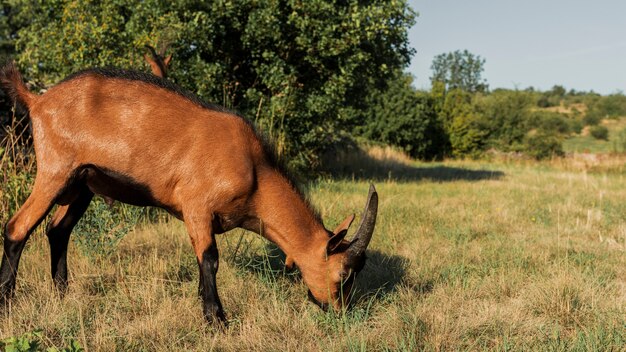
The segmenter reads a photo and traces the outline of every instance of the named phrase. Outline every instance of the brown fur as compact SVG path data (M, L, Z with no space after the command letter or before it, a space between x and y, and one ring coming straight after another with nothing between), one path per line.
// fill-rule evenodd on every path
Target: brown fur
M88 202L94 194L136 205L148 205L161 207L185 222L200 268L200 292L204 300L205 315L210 321L213 317L224 318L214 282L217 269L217 250L213 236L239 226L257 232L278 245L300 269L314 299L319 303L342 307L351 288L341 292L340 283L354 271L345 253L349 243L343 239L353 216L336 229L342 233L339 239L335 234L331 249L329 234L311 207L277 166L250 124L238 116L206 104L160 80L131 72L85 71L70 77L39 96L28 92L16 68L11 63L0 72L0 80L13 96L24 104L30 112L37 163L37 174L32 194L8 223L5 235L5 254L0 282L6 294L14 284L19 254L29 235L54 204L62 205L54 219L63 219L67 210L77 208L71 219L79 218L84 209L73 204ZM68 236L73 223L58 231ZM17 258L10 255L19 248Z

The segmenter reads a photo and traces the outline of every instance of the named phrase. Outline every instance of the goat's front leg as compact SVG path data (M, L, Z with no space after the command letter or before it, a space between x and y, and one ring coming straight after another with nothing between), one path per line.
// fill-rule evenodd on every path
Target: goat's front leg
M184 214L185 222L197 259L200 275L200 282L199 293L203 302L203 311L205 319L210 323L217 321L225 325L226 320L220 300L218 295L216 283L216 276L219 265L218 261L219 259L217 246L215 242L215 237L211 227L211 217L206 215L200 216L196 216Z

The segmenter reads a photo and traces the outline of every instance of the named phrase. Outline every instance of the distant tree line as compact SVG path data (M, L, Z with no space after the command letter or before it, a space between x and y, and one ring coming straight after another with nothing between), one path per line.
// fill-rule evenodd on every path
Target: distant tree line
M593 92L568 91L558 84L548 91L542 92L529 88L524 90L496 89L489 92L487 83L482 77L485 60L465 50L438 55L432 62L431 91L418 91L412 85L412 77L398 71L386 89L375 92L371 108L368 112L365 126L357 129L357 133L370 139L400 147L414 157L429 160L445 157L479 157L489 150L505 152L518 152L540 159L563 154L562 142L566 138L579 133L587 126L593 138L608 139L608 129L598 124L604 119L611 119L626 116L626 96L620 93L603 96Z

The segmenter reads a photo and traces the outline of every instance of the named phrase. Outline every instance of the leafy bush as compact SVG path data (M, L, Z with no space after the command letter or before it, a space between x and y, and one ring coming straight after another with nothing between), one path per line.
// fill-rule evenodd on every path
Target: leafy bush
M572 131L572 120L561 114L555 112L541 111L536 111L528 115L529 117L527 124L528 128L535 129L555 134L566 135Z
M531 128L528 123L530 116L530 110L533 105L533 98L530 92L514 90L497 90L490 94L479 99L476 103L477 112L481 115L486 128L489 132L487 141L488 145L503 151L515 150L522 144L527 133Z
M595 97L588 100L588 109L584 119L585 125L597 125L601 120L606 118L611 119L626 116L626 96L620 93L621 94L611 94L613 95Z
M592 112L587 112L584 117L582 121L585 126L593 126L597 125L601 122L602 118L600 115Z
M73 232L73 239L88 257L106 256L112 253L121 239L135 226L138 220L138 213L132 210L128 213L122 212L120 208L127 206L117 203L110 207L100 198L96 196L86 212L76 226Z
M33 332L28 332L16 337L11 337L0 340L0 347L2 351L9 352L35 352L44 351L41 342L43 335L39 329ZM76 340L71 339L68 346L60 349L55 347L45 349L46 352L83 352L84 350Z
M558 135L542 132L541 133L537 133L526 136L524 146L525 144L524 152L538 160L549 158L556 156L561 156L564 154L561 139Z
M470 110L468 110L464 113L457 112L458 114L453 120L449 129L450 137L450 143L452 151L452 155L458 157L468 156L474 158L480 156L486 145L486 138L488 135L488 131L483 126L481 116Z
M413 157L428 160L443 156L445 140L443 129L435 112L432 99L426 94L418 94L411 85L412 77L405 75L400 75L391 82L388 89L371 94L370 99L371 107L365 117L365 124L355 129L357 134L372 140L400 147Z
M581 133L584 126L582 121L579 119L571 119L569 120L570 126L570 130L574 133L579 134Z
M596 125L598 126L594 126L590 127L589 131L592 137L599 140L608 140L608 131L607 127L600 125Z

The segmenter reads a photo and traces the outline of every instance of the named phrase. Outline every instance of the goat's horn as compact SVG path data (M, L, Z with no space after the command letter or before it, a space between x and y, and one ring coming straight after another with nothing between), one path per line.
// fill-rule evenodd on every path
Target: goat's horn
M355 236L347 250L349 256L356 257L363 255L371 239L375 227L378 205L378 196L375 188L372 183L369 190L368 199L357 231Z
M145 48L148 49L151 54L154 58L158 57L157 53L154 47L153 47L149 45L145 45Z

